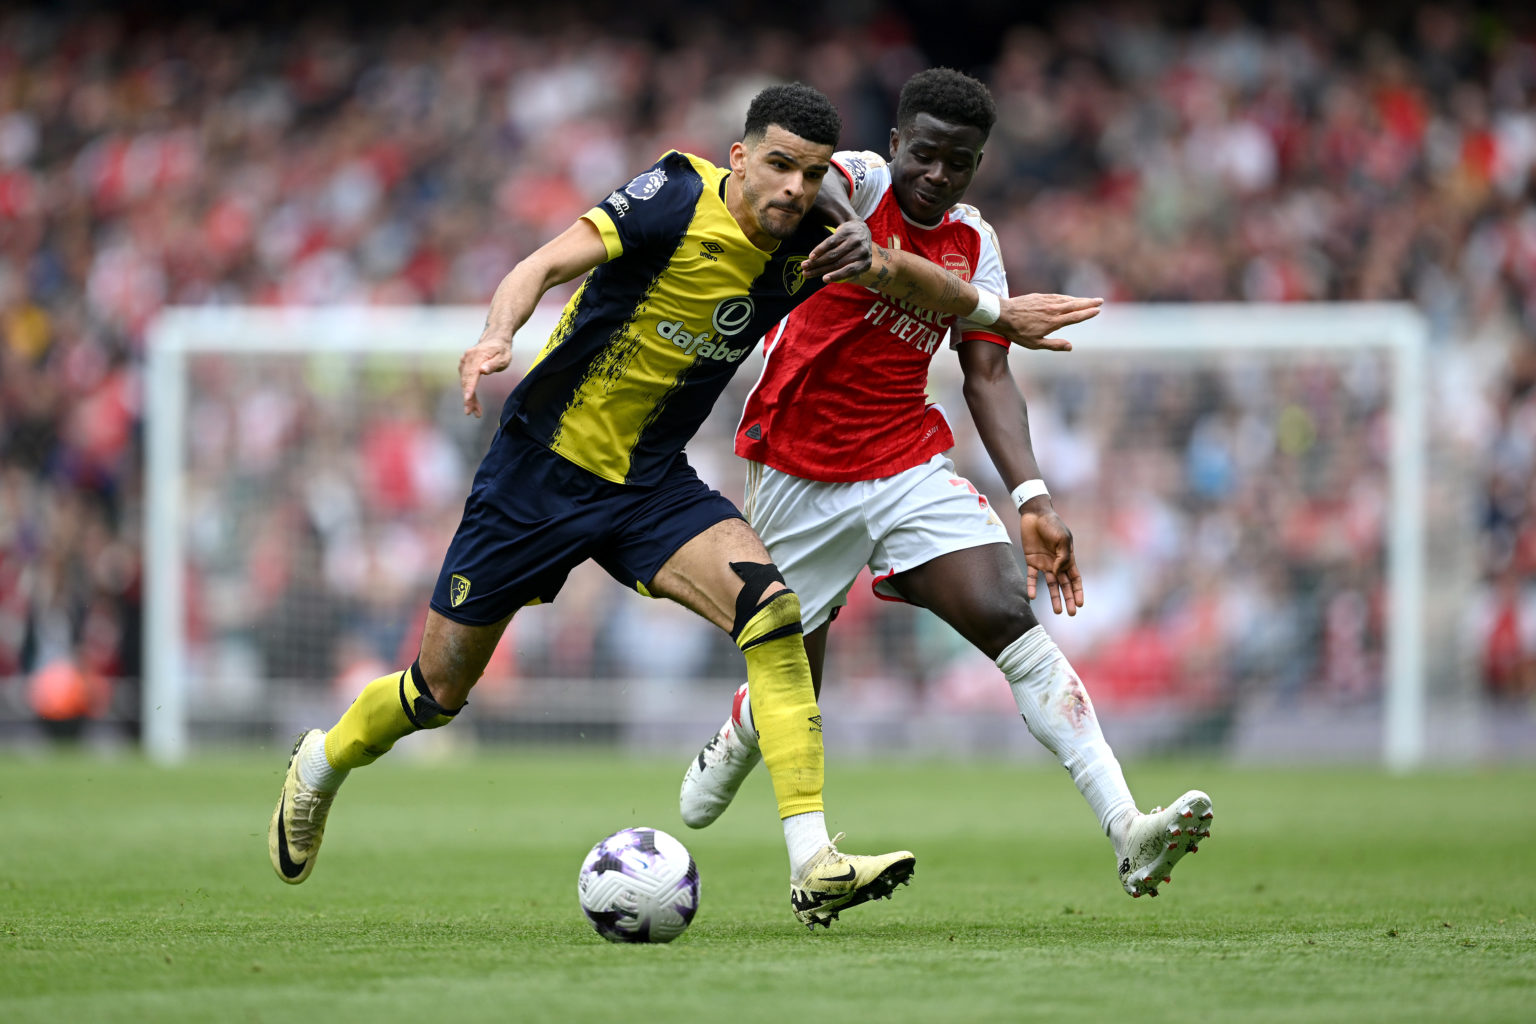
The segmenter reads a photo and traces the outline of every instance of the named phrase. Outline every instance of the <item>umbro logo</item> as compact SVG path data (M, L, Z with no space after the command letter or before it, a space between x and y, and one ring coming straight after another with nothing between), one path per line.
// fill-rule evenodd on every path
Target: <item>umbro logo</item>
M822 716L818 713L817 715L809 716L808 721L815 732L822 732Z
M745 436L754 440L761 440L763 436L762 427L760 423L755 423L745 431Z
M713 241L702 241L700 256L705 259L714 262L718 262L719 255L724 252L724 247Z

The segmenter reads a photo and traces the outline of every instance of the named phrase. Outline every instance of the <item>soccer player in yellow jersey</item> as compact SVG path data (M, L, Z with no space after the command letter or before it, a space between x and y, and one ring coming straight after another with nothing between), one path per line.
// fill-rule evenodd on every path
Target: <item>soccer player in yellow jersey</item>
M269 831L269 853L280 879L303 882L313 868L334 794L349 771L371 763L411 732L445 726L458 716L512 615L524 605L553 602L572 567L590 558L627 587L682 604L729 633L744 654L762 755L772 779L789 854L792 909L807 926L828 925L842 910L888 894L911 877L915 858L907 851L860 857L839 852L824 822L821 721L804 647L799 602L736 507L699 479L682 452L744 356L770 326L830 280L854 281L935 311L961 315L1023 340L1015 303L975 288L924 259L870 245L867 226L851 218L833 232L820 214L808 217L838 139L841 119L825 96L803 84L766 88L750 104L742 140L732 145L727 169L675 150L613 192L568 229L519 263L498 286L481 339L459 361L466 413L481 415L477 379L508 367L513 337L550 287L586 275L535 362L505 403L498 430L474 480L461 523L443 562L415 663L369 683L333 727L306 731L296 744Z

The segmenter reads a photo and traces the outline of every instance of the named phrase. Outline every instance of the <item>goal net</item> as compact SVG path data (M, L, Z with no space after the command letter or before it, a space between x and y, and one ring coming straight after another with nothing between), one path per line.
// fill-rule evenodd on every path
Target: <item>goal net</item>
M1086 680L1111 740L1122 752L1172 750L1254 758L1381 758L1402 769L1424 757L1430 636L1425 614L1423 322L1403 305L1124 305L1067 331L1074 353L1014 352L1012 366L1028 399L1035 448L1057 507L1073 530L1088 601L1075 618L1053 616L1042 594L1035 610ZM149 352L145 740L154 757L177 759L193 744L272 738L333 719L365 682L414 658L427 600L503 398L551 327L555 310L542 309L519 336L513 370L483 382L484 419L465 418L457 390L457 355L478 337L484 310L441 307L389 309L173 308L153 328ZM555 604L521 611L510 626L454 740L581 740L670 749L692 747L716 728L743 667L730 640L678 607L633 595L589 564L576 572ZM831 631L824 697L830 749L954 752L1034 750L997 668L929 614L873 599L864 574ZM740 503L743 472L729 447L742 399L757 374L754 355L688 450L702 477ZM952 353L940 350L930 386L956 431L955 463L1002 510L1009 501L969 421Z

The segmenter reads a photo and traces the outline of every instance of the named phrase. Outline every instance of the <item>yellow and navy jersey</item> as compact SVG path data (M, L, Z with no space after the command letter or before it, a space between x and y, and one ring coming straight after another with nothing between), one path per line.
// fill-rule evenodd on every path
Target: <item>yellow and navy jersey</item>
M672 151L583 216L600 230L609 258L590 273L566 305L554 332L506 403L501 418L595 475L617 483L654 484L700 427L732 374L766 331L823 284L800 273L805 256L828 235L827 223L814 212L770 254L751 244L723 201L728 171L690 154Z

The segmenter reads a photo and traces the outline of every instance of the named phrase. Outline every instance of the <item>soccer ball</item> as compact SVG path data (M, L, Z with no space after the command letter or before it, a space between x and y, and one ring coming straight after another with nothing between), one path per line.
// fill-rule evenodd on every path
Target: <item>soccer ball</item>
M616 832L597 843L586 856L578 875L578 894L583 911L597 933L612 942L670 942L686 930L698 909L700 894L699 875L693 859L681 842L664 831L646 827L632 827Z

